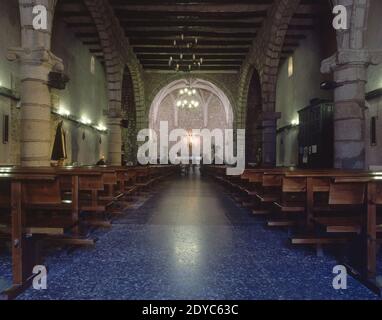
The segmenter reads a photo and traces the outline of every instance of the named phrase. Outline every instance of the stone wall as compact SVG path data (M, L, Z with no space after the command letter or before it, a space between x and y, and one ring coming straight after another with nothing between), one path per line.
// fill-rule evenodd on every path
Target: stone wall
M19 68L18 64L7 61L6 56L8 46L20 46L21 40L21 31L20 24L19 9L17 1L11 0L1 0L0 5L1 18L0 27L0 86L11 90L18 94L20 84L19 81ZM19 110L15 107L19 106L18 102L9 98L4 96L0 96L0 164L18 164L20 155L19 132ZM3 118L4 114L10 116L10 141L6 144L3 143Z
M293 55L293 74L290 78L288 75L288 58L281 63L277 79L276 102L276 111L281 113L281 117L278 121L278 129L291 124L292 121L298 119L298 111L307 106L312 98L317 98L333 100L333 96L331 91L324 91L320 89L320 83L327 78L320 73L320 68L321 62L325 57L323 47L320 42L320 35L316 32L312 32L306 39L300 42L300 46L296 49ZM298 143L297 139L298 133L298 127L297 127L280 132L277 137L277 164L287 166L297 165L298 161Z
M367 166L382 166L382 97L368 100L365 116L365 129L366 151L366 162ZM368 28L366 36L366 47L372 49L382 49L381 17L382 7L382 1L378 0L370 0L370 10L368 20ZM368 74L366 87L366 91L368 92L382 88L382 64L374 66L374 65L368 67ZM371 144L370 133L371 117L376 117L377 144Z
M108 103L105 72L103 67L96 58L95 62L94 75L90 69L92 56L87 47L82 44L66 26L64 22L60 18L56 18L54 23L52 37L52 52L63 60L65 72L70 78L65 90L51 90L53 98L53 108L64 108L77 118L85 117L91 120L94 125L101 124L105 126L107 122L103 111L108 109ZM67 142L68 156L67 163L93 164L97 162L101 155L107 155L107 140L106 136L102 135L95 130L76 124L68 120L64 120L64 127L67 133ZM54 141L54 136L57 125L57 121L53 121L52 129L52 144ZM101 137L102 144L99 143ZM52 116L53 120L57 117Z

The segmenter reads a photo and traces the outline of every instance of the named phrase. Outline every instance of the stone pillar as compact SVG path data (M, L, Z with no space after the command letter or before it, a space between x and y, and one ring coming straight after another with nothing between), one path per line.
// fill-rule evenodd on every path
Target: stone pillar
M122 148L122 134L121 123L122 117L110 117L109 115L108 122L109 137L108 148L108 155L107 164L115 166L121 166Z
M50 166L51 138L51 132L50 128L51 122L51 101L50 92L47 84L49 72L53 70L58 71L63 71L63 66L62 61L52 54L50 50L50 43L54 9L56 1L52 0L41 0L37 1L29 0L19 0L20 8L22 41L21 48L10 48L8 52L7 58L12 61L18 60L20 64L21 92L21 131L20 135L21 155L21 166ZM47 13L48 23L47 30L34 30L32 23L34 17L32 9L36 5L44 5L47 9Z
M366 165L365 160L365 121L364 117L365 103L365 88L367 73L366 75L367 67L365 63L361 63L351 64L336 67L334 73L334 80L342 86L335 89L334 96L335 105L334 114L334 167L344 169L364 169Z
M334 102L335 106L334 115L334 167L341 169L362 169L366 168L365 138L365 121L364 117L365 103L365 87L367 80L367 67L378 62L380 56L380 52L372 52L360 49L346 49L340 51L333 56L323 61L321 71L325 73L334 72L334 80L337 84L334 94Z
M263 112L260 117L262 132L262 166L273 167L276 165L276 154L277 132L277 120L281 117L281 113L271 112Z

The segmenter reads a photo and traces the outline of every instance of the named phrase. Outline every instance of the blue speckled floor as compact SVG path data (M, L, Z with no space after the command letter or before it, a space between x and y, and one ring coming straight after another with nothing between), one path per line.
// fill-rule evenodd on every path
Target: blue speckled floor
M347 290L337 291L332 288L332 268L337 264L334 258L329 256L318 258L313 251L306 248L290 248L287 243L288 236L283 230L268 230L261 221L257 220L244 209L237 208L232 200L225 195L217 184L194 177L179 178L161 185L158 194L136 210L128 211L126 217L116 221L111 231L96 231L99 240L94 248L77 250L69 254L63 251L50 255L46 261L49 266L48 289L44 291L27 290L19 299L378 299L375 295L350 277ZM9 258L0 257L0 273L9 279Z

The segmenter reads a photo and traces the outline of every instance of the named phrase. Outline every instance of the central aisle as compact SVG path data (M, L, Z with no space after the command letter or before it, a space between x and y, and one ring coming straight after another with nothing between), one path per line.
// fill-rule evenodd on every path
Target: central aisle
M80 249L70 253L62 252L46 259L50 269L48 277L48 289L40 292L30 289L19 298L24 299L242 299L342 299L361 298L372 299L376 297L353 279L349 279L349 289L341 292L332 289L332 269L337 263L332 257L317 258L312 250L288 247L287 235L284 231L267 229L262 221L257 220L244 209L239 209L217 184L195 175L188 177L177 177L158 186L158 192L139 209L129 210L124 218L115 221L112 230L98 230L95 235L100 238L94 249Z

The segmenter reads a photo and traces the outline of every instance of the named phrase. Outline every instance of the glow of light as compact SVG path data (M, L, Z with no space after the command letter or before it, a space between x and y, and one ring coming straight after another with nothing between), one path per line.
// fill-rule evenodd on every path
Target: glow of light
M176 107L180 107L182 104L182 102L181 101L177 101L176 105L178 106Z
M96 128L97 130L102 131L106 131L107 129L101 122Z
M373 172L372 174L376 176L382 176L382 172Z
M84 116L82 116L80 120L80 122L86 125L90 125L92 123L90 119Z
M2 82L0 80L0 87L2 87Z
M291 123L292 126L298 126L299 124L299 119L297 118L295 119L293 119Z
M61 106L58 110L58 114L62 116L66 116L66 117L70 116L70 111L65 108Z
M288 77L292 77L294 73L294 61L293 56L290 56L288 59Z
M181 96L182 95L184 94L184 90L182 88L180 91Z

